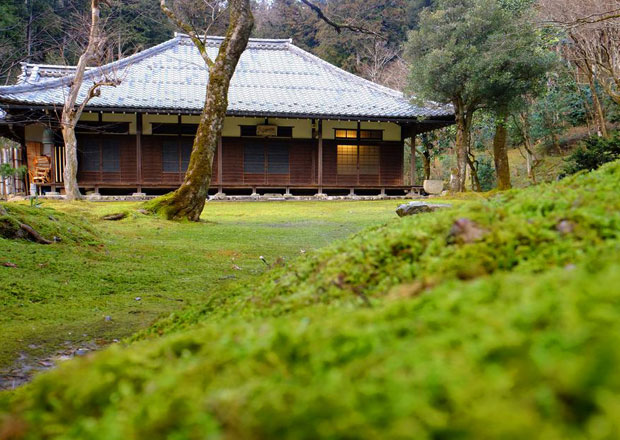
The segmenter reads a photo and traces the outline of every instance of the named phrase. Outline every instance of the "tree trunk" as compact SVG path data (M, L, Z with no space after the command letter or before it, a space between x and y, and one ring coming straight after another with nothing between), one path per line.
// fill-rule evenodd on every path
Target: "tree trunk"
M477 192L481 192L482 189L477 171L475 164L475 156L468 150L466 157L467 163L469 165L471 177L471 181L472 189Z
M467 153L469 149L471 125L471 110L465 108L460 99L453 100L455 110L456 126L457 124L456 143L457 169L456 179L454 179L451 190L455 192L461 192L465 191L466 173L468 162Z
M511 188L510 173L507 151L507 138L506 117L502 114L498 114L496 120L495 133L493 141L493 147L494 161L497 179L497 186L499 190L506 190Z
M75 134L75 123L69 121L65 122L63 117L62 126L62 131L65 147L65 160L63 173L64 181L64 187L66 196L66 200L75 200L81 198L81 194L78 187L77 178L78 159L77 158L77 142Z
M425 148L422 153L423 165L424 173L424 177L425 181L430 179L431 169L431 160L430 151L426 148Z
M594 114L598 132L598 136L600 136L604 138L608 138L608 134L606 126L606 119L604 113L598 94L592 73L589 70L587 74L590 90L592 95L592 99L594 110Z
M63 109L61 119L62 133L65 146L65 160L63 176L66 196L66 200L73 200L81 198L77 181L77 142L75 134L75 127L80 117L86 103L94 94L94 88L89 91L89 95L81 105L77 105L77 100L80 89L82 85L85 71L88 64L94 57L100 45L99 24L100 11L99 0L91 0L91 26L88 45L84 52L80 57L76 68L76 72L71 84Z
M205 102L194 141L189 165L182 184L176 191L151 202L150 209L163 214L170 220L187 219L191 221L198 221L204 207L212 174L212 163L222 128L228 104L228 93L230 82L238 62L247 45L254 23L249 0L231 0L229 4L230 10L230 22L226 36L222 42L214 63L209 68L209 77Z
M531 137L530 132L530 127L529 116L527 112L524 112L520 114L522 135L524 143L524 147L526 151L526 165L528 178L535 184L537 183L536 180L535 168L538 164L538 160L535 155Z

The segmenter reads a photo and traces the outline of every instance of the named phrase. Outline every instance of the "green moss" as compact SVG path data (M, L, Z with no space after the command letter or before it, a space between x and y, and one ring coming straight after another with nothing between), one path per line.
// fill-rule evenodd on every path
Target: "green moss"
M73 438L114 439L141 438L487 438L611 439L619 437L620 382L616 371L620 358L620 265L620 162L593 173L523 191L513 191L448 210L390 222L385 226L375 227L264 274L261 280L213 293L206 306L189 309L154 327L149 334L164 336L135 342L128 347L116 346L43 375L5 401L5 424L27 427L29 438ZM453 223L464 217L485 233L477 241L457 240Z
M171 202L176 192L171 192L166 194L150 200L146 201L143 205L143 209L149 212L162 217L163 218L168 218L168 210Z
M96 244L98 240L97 233L87 220L78 215L61 212L49 207L30 207L25 205L4 203L0 205L0 238L26 238L25 234L20 233L20 224L27 224L45 238L53 242L55 236L56 241L73 244Z
M157 318L188 307L204 304L228 289L229 284L256 278L268 268L258 257L262 254L269 263L281 258L292 259L303 249L308 251L345 237L368 226L383 223L394 216L394 201L326 203L321 202L247 203L209 202L204 210L204 222L171 222L140 212L142 204L137 202L108 202L104 203L45 201L42 209L34 210L33 215L49 212L57 219L69 218L81 222L96 234L97 246L84 245L89 241L73 242L68 238L47 247L24 240L0 240L0 262L13 262L17 267L0 267L0 373L11 367L22 353L37 366L36 360L66 349L67 342L72 347L110 342L127 336L150 325ZM104 221L101 217L118 212L128 212L128 217L120 221ZM32 221L47 238L59 234L52 230L48 236L42 224ZM10 203L9 208L31 210L28 206Z

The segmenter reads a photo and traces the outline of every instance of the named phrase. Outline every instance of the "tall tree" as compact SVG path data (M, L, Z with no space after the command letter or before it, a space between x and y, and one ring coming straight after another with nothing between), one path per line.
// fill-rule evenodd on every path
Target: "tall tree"
M471 130L474 113L481 108L506 106L510 99L510 93L506 90L514 87L516 81L524 85L515 88L515 93L519 95L530 79L526 72L531 66L527 59L533 50L532 41L524 34L526 30L515 18L514 13L506 9L496 0L436 0L433 9L426 9L420 16L418 28L410 33L406 50L411 66L409 90L419 98L452 103L456 119L456 139L457 173L452 186L452 191L464 191L466 186L466 173L471 145ZM499 165L505 175L507 164L506 159L501 151ZM498 147L505 144L502 138L503 122L498 133Z
M254 21L249 0L229 0L229 24L225 37L221 43L215 61L210 58L204 38L196 32L194 26L180 18L178 14L166 4L166 0L160 0L161 8L173 23L188 34L199 51L206 64L209 74L205 101L193 145L189 164L182 184L176 191L167 196L156 199L151 206L154 211L162 213L169 219L186 219L197 222L204 207L212 174L212 162L221 133L228 103L228 89L237 64L248 43L254 25Z
M498 189L505 190L511 187L510 171L507 146L508 133L507 124L511 112L518 111L524 104L525 95L536 94L543 87L546 74L553 62L553 53L544 48L540 35L534 28L534 21L527 1L521 4L521 9L516 8L513 0L508 7L500 3L506 12L506 16L512 15L512 20L507 20L504 35L496 34L489 40L495 40L495 48L492 52L492 57L487 61L486 86L483 91L485 104L495 115L495 134L493 140L493 153Z
M65 146L64 185L67 200L73 200L81 198L77 180L77 169L78 165L77 154L77 141L75 133L75 127L87 103L93 98L100 95L100 88L105 85L114 86L119 83L119 79L107 77L107 73L94 77L93 83L88 89L81 103L78 103L86 69L88 65L101 60L105 39L100 26L101 0L91 0L91 18L88 43L77 64L75 74L71 79L68 92L61 115L61 129Z

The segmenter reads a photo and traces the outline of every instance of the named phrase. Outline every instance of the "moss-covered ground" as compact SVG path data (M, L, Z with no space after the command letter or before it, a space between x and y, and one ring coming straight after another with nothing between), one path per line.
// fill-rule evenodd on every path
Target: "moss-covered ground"
M620 377L617 373L620 354L620 163L613 163L596 172L545 185L460 204L453 209L394 220L279 265L265 274L214 291L206 301L178 312L134 336L131 344L119 344L92 356L67 363L12 394L0 398L5 438L180 439L227 438L234 439L313 438L520 439L615 439L620 437Z
M22 240L0 239L0 371L11 366L20 353L36 358L52 353L66 344L75 347L95 341L104 344L127 336L174 310L205 302L215 291L264 272L268 267L258 258L262 255L270 265L280 258L290 259L300 254L301 250L309 251L345 237L365 227L380 224L393 219L396 202L287 203L209 203L203 214L205 221L198 224L169 222L138 213L138 203L65 203L45 201L40 208L32 208L27 204L5 204L7 210L22 222L30 225L47 238L59 237L61 241L48 246ZM128 211L129 217L117 222L100 220L103 215Z

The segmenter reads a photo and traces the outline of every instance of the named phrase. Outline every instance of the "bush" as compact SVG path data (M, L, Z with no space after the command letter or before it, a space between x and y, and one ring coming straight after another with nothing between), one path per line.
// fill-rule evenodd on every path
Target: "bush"
M614 132L611 137L607 139L597 136L593 136L585 140L582 146L581 146L566 159L567 163L563 171L565 175L574 174L583 170L590 171L595 170L604 164L620 159L620 132Z

